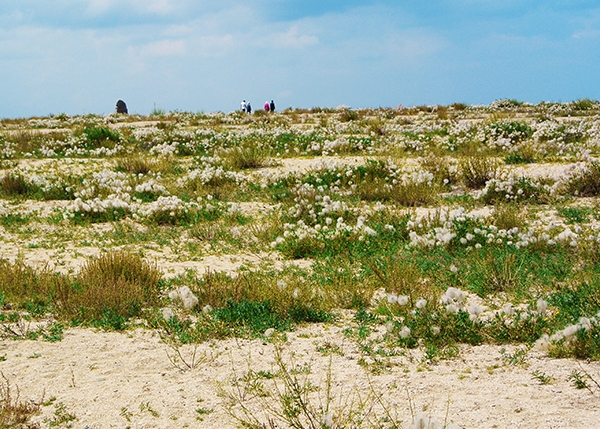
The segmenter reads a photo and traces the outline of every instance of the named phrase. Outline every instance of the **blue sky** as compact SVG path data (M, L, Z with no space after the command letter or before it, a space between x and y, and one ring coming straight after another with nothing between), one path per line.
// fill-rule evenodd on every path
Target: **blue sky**
M600 3L596 0L549 0L545 1L493 0L331 0L0 0L0 117L24 117L54 114L111 114L117 99L124 99L132 113L148 114L154 107L169 111L233 111L243 99L250 100L256 110L268 99L274 99L278 107L386 107L453 103L488 104L497 99L508 98L535 103L542 101L570 101L582 98L600 99Z

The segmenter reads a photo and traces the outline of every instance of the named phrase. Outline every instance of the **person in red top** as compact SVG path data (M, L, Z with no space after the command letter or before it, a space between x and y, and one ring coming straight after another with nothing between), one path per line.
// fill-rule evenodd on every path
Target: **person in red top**
M267 101L265 101L264 106L264 110L265 112L269 112L270 108L269 102Z

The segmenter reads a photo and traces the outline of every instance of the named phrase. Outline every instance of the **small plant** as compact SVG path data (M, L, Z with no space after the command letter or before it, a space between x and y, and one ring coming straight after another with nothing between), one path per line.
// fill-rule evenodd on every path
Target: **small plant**
M542 372L538 370L532 372L532 379L538 380L541 384L546 385L552 384L555 380L554 377L548 375L543 372Z
M57 402L55 406L54 416L50 419L43 420L51 427L57 427L67 425L78 418L74 414L68 411L66 405L61 402Z
M600 162L589 162L584 167L584 168L569 178L565 186L568 193L582 197L591 197L600 195Z
M40 409L40 405L43 401L43 397L39 402L28 401L24 402L20 400L18 385L15 393L8 379L0 372L2 379L0 382L0 428L20 428L37 429L41 428L38 424L31 421L32 417L39 413Z
M118 159L116 165L117 170L132 173L136 175L143 175L148 173L152 170L153 164L147 159L143 157L138 155L134 155Z
M126 408L128 407L122 407L121 410L120 415L124 418L129 422L130 422L132 417L133 417L133 413Z
M146 411L152 415L152 417L157 418L159 417L159 413L151 407L149 400L148 402L144 402L140 403L139 409L143 412Z
M503 348L499 351L505 364L515 366L527 366L527 350L523 348L517 348L513 353L509 353Z
M281 427L289 427L299 429L314 429L339 428L352 426L359 427L375 427L381 419L385 419L390 428L400 428L400 421L383 399L384 395L372 390L363 394L357 390L341 388L339 392L334 391L336 384L333 378L331 358L324 386L314 385L310 370L297 371L295 362L287 363L284 359L281 348L275 347L275 361L277 369L277 377L271 380L269 384L257 384L254 377L245 380L235 375L232 389L224 390L223 394L228 400L227 413L241 425L248 428ZM261 412L254 412L256 402Z
M581 371L575 370L572 371L568 379L568 380L572 382L576 389L587 389L590 393L594 394L595 392L593 388L600 389L600 383L590 375L587 371L582 368Z
M203 421L205 416L214 412L214 409L198 408L194 411L198 414L195 418L199 421Z
M557 211L559 215L565 218L569 224L581 224L590 222L590 216L596 212L595 208L589 207L580 207L572 206L570 207L559 207Z
M141 315L142 309L147 306L157 303L160 291L159 284L162 274L155 265L146 262L140 256L124 252L110 252L89 261L84 267L73 284L65 284L56 290L56 299L59 311L63 316L84 322L90 322L94 321L97 326L119 330L125 327L128 318Z
M488 181L496 177L500 170L500 163L496 159L487 157L469 157L459 161L459 171L463 181L468 188L473 189L479 189L484 187Z
M226 167L235 170L254 169L267 166L267 162L269 154L267 149L253 145L251 141L249 144L240 145L224 151L222 155Z
M7 172L0 180L0 189L3 194L9 197L23 196L31 192L31 185L20 175L14 175Z
M85 127L83 131L84 137L88 144L91 148L97 148L103 146L109 145L113 146L120 141L120 137L118 133L106 127L100 127L92 126L90 127Z

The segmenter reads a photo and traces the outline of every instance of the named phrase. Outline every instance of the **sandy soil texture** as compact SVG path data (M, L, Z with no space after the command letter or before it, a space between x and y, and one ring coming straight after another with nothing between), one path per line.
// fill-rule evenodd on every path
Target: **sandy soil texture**
M64 404L65 409L76 417L68 426L80 428L180 428L187 427L224 428L237 427L236 422L227 412L227 403L222 391L232 391L232 380L243 378L249 370L276 373L273 343L260 340L232 339L201 344L196 351L197 367L190 369L173 359L175 350L167 347L156 332L139 330L128 333L109 333L83 329L70 329L59 343L4 340L0 341L0 352L5 358L0 364L0 370L13 387L18 386L21 400L30 399L48 403L36 419L46 426L54 419L58 404ZM289 333L281 348L290 367L310 368L311 381L321 388L317 397L321 397L331 362L334 406L353 397L353 392L378 392L404 427L412 427L411 408L441 422L453 423L462 428L600 428L600 391L592 385L592 390L576 389L569 377L574 371L585 372L600 380L600 363L548 358L534 351L521 355L518 348L508 348L504 352L497 346L463 347L458 357L424 365L419 351L409 349L404 356L390 358L387 369L377 375L368 371L355 344L344 338L341 326L314 325ZM180 349L184 361L191 362L193 349ZM535 374L550 377L549 383L544 385ZM258 417L263 416L260 408L252 408ZM331 354L323 353L325 349L336 350Z

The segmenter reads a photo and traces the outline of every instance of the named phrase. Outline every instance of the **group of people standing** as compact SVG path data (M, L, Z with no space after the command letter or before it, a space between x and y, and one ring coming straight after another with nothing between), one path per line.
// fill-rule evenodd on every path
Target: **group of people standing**
M252 113L252 107L250 102L246 102L246 100L243 100L240 107L241 111L250 114ZM264 106L265 113L266 112L274 112L275 110L275 104L273 100L269 101L265 101Z

